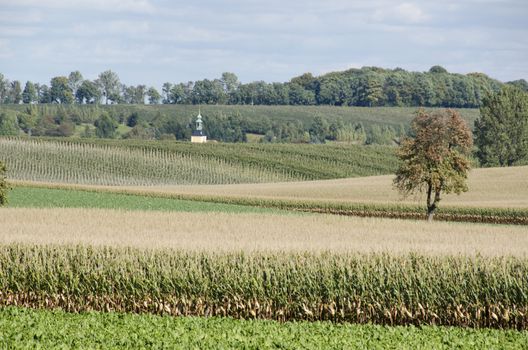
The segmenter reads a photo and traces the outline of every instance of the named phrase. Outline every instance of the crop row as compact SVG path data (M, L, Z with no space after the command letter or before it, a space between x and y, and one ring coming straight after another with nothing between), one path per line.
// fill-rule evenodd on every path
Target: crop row
M45 246L5 245L0 247L0 304L44 308L59 308L74 312L89 310L115 311L194 316L220 316L282 320L324 320L359 323L434 325L528 329L528 259L511 257L491 258L457 256L451 257L334 254L330 253L224 253L142 250L127 248L97 248L82 246Z
M338 146L314 145L224 145L220 144L192 145L188 143L160 142L155 143L118 141L86 141L74 140L64 141L37 139L28 140L15 138L0 138L0 159L6 163L10 178L22 180L107 185L222 184L235 183L252 183L308 180L373 175L390 173L396 168L396 160L392 149L383 147Z
M176 184L210 184L258 182L290 181L300 178L278 171L270 171L261 167L242 164L233 164L220 159L206 158L198 155L194 156L169 152L157 149L130 149L90 144L78 144L63 142L52 142L37 140L0 139L0 158L7 164L9 177L24 180L105 185L153 185Z

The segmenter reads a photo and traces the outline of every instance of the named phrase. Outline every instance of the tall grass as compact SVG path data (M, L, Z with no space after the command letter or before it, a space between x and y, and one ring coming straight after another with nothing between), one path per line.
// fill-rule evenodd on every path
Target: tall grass
M106 248L8 245L0 247L0 304L48 308L60 307L68 311L95 310L141 312L172 315L227 316L238 318L259 318L283 320L329 320L340 322L397 324L427 324L528 329L528 260L519 258L443 257L372 255L294 253L284 254L262 253L236 253L224 254Z

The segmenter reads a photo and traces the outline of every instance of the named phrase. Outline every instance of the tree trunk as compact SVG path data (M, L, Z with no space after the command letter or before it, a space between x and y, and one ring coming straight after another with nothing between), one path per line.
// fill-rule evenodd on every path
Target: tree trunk
M435 195L433 200L432 195L432 184L430 183L428 184L427 195L427 218L428 222L432 222L434 217L435 211L437 208L437 206L441 199L440 196L440 189L435 190Z
M427 218L428 222L432 222L433 221L434 213L436 206L435 207L434 205L427 208Z

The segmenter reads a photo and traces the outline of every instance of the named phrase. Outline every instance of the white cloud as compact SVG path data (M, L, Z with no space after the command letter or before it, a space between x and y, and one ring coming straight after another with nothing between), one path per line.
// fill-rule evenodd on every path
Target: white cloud
M35 8L42 8L65 9L71 10L73 9L94 10L110 12L123 12L146 13L151 13L155 12L155 8L149 0L17 0L14 2L11 0L0 0L0 5L10 6L25 7L31 6Z
M411 24L417 24L424 23L430 20L431 16L427 14L419 7L413 3L404 2L397 5L390 5L381 7L374 11L372 18L377 21L382 22L391 22L393 21Z

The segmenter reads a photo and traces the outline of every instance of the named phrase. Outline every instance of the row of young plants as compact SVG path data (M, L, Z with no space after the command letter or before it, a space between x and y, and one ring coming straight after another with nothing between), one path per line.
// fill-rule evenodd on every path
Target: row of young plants
M250 183L311 180L384 174L391 173L396 167L397 161L392 148L378 147L313 145L262 145L226 144L193 145L188 143L131 141L94 141L43 139L0 138L0 158L7 164L9 178L21 180L108 185L206 184Z
M95 310L127 312L180 316L218 316L249 319L299 320L386 324L391 325L448 325L455 326L528 329L528 260L524 258L503 257L497 258L454 256L435 256L374 254L370 255L319 253L222 253L77 246L39 246L10 244L0 246L0 305L39 308L59 308L72 312Z

